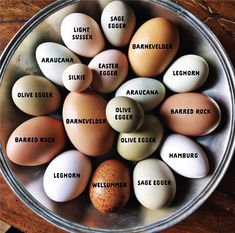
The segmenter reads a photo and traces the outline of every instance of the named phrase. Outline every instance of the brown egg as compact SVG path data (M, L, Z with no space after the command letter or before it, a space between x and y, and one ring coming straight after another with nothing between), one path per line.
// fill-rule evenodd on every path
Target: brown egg
M219 124L221 116L220 109L217 103L210 97L200 93L182 93L173 95L164 101L160 108L160 113L165 125L173 131L180 134L192 136L198 136L205 135L213 131Z
M63 109L63 119L66 131L70 140L77 149L81 152L87 155L93 156L97 156L102 155L108 152L111 148L113 144L115 135L114 131L108 123L106 118L105 111L107 103L105 99L100 95L92 91L84 91L86 92L79 93L73 92L69 93L64 102Z
M39 116L26 121L17 127L13 132L8 140L6 151L8 156L11 161L19 165L28 166L34 166L43 164L48 162L52 159L64 148L66 140L65 133L62 122L58 120L51 117L45 116Z
M130 173L128 167L120 161L113 159L107 160L100 164L95 171L92 178L90 185L89 193L91 201L95 208L99 211L105 213L110 212L114 212L119 210L126 204L129 199L131 190L131 182Z
M139 76L144 76L151 77L159 74L163 72L167 67L170 63L174 57L178 49L179 45L179 34L177 29L175 25L170 21L164 18L160 17L156 17L145 22L136 32L131 40L128 53L130 64L134 72Z

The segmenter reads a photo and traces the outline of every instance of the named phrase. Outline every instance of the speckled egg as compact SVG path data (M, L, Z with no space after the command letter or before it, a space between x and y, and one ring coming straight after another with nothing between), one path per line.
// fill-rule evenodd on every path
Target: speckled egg
M130 173L128 168L123 162L114 159L110 159L105 161L98 166L95 171L91 180L89 191L90 198L92 203L97 210L104 213L113 212L120 210L128 201L130 196L131 190L131 182Z

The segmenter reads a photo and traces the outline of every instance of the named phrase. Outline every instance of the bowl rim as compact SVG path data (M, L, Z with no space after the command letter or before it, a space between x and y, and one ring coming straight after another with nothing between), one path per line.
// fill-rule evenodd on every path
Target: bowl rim
M0 147L0 170L5 180L13 191L23 203L40 216L54 225L69 232L114 232L142 232L146 231L151 232L161 231L178 223L187 217L200 207L216 188L225 174L235 151L235 113L235 90L234 69L232 64L222 45L212 31L198 18L181 6L174 2L161 0L149 0L153 3L156 3L173 11L180 17L184 17L184 20L191 23L205 37L212 47L221 62L225 72L230 90L232 107L233 112L231 115L231 125L229 138L227 147L220 163L218 167L213 174L207 186L201 192L198 196L178 210L176 213L169 217L152 224L122 229L116 229L90 228L74 222L71 222L55 214L35 199L24 187L17 179L15 175L11 170L3 154L2 144ZM0 58L0 83L3 78L5 70L12 56L19 45L23 40L32 30L36 26L46 18L62 8L81 1L82 0L66 0L68 1L59 0L48 5L37 13L24 24L22 28L18 31L5 48Z

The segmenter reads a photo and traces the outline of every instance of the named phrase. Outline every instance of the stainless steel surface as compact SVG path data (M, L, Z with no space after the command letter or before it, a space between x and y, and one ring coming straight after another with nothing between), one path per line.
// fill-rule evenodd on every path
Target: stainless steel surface
M10 43L1 57L1 69L0 73L1 81L0 103L1 139L1 166L4 177L15 192L30 208L49 221L66 230L73 232L154 232L162 230L178 222L186 217L202 204L205 200L214 190L223 176L234 152L234 131L235 127L234 117L235 113L234 98L234 71L225 52L218 41L209 29L191 14L179 6L168 1L132 1L128 2L135 12L138 26L143 22L152 17L163 16L173 21L177 26L180 32L181 43L177 57L186 54L192 53L200 55L208 61L210 68L210 73L207 83L199 90L217 100L222 112L222 120L218 129L209 135L195 138L207 153L210 163L210 174L206 178L194 180L181 177L176 174L177 186L177 193L174 202L167 208L151 211L141 207L133 196L126 207L121 212L109 214L103 214L96 211L89 201L87 191L76 199L65 203L56 203L48 199L43 191L42 182L43 174L47 165L32 167L24 167L15 165L8 160L5 154L5 148L7 140L12 131L22 122L30 117L17 110L11 98L11 89L16 80L26 74L41 74L36 62L34 54L36 46L45 41L53 41L62 43L59 31L61 20L68 14L75 11L86 13L98 21L103 7L109 1L73 1L58 1L44 9L27 23ZM157 151L154 156L159 157Z

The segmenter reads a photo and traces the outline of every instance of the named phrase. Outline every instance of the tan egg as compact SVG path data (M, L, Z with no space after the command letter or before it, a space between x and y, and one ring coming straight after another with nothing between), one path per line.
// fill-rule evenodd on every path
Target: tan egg
M128 167L120 161L112 159L111 160L107 160L100 164L96 169L91 180L89 191L90 198L92 203L97 210L104 213L110 212L114 212L120 210L128 201L130 197L131 189L131 182L130 173Z
M107 103L105 99L100 95L92 91L85 91L81 93L73 92L69 93L64 102L63 109L63 119L66 131L70 140L77 149L81 152L87 155L94 156L104 155L106 153L110 150L112 146L114 141L115 133L108 123L106 118L105 111Z
M28 166L34 166L43 164L48 162L51 160L64 148L66 141L65 133L62 122L58 120L51 117L45 116L39 116L26 121L17 127L13 132L8 140L6 150L8 156L11 161L19 165Z
M59 108L61 97L60 93L56 86L47 79L43 77L34 75L27 75L17 80L12 89L12 98L17 107L24 112L31 115L35 116L46 115L55 112Z
M65 87L70 91L82 92L83 91L87 89L91 83L92 79L92 72L85 64L79 63L78 64L74 64L66 68L64 72L63 73L62 80Z
M95 56L90 62L88 66L92 71L93 75L93 79L91 85L92 88L97 91L101 93L109 93L117 89L118 86L126 79L128 72L128 61L126 55L122 52L118 50L112 49L110 49L102 52Z
M61 35L64 42L67 47L74 52L82 56L87 57L92 57L99 53L99 52L103 50L105 43L102 33L99 26L95 20L89 16L85 14L81 13L72 13L64 18L61 24Z
M130 98L122 96L120 96L114 98L110 100L106 108L106 116L108 121L112 128L119 132L134 132L138 130L142 125L144 120L144 111L141 105L135 101Z
M220 109L217 103L210 97L200 93L182 93L173 95L164 101L160 108L160 113L165 125L173 131L180 134L192 136L198 136L205 135L213 131L219 124L221 117Z
M167 19L161 17L157 17L149 20L142 25L136 32L132 38L129 47L128 55L131 67L135 73L139 76L145 76L150 77L155 76L162 73L167 67L169 65L176 54L179 46L179 35L178 31L176 27L172 22Z
M153 152L157 150L163 137L164 131L162 124L158 118L153 115L145 115L145 116L143 124L139 130L135 132L129 133L120 133L118 139L117 146L117 150L118 152L124 159L132 161L138 161L146 158L152 154Z

